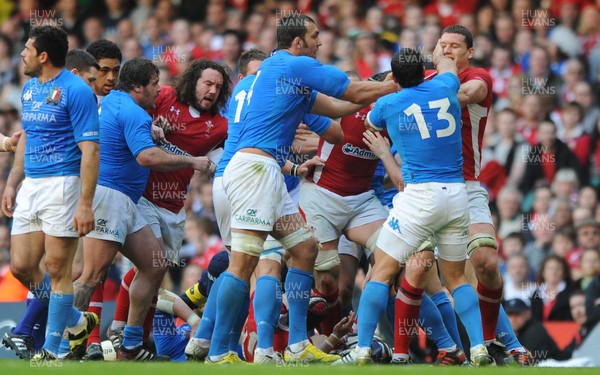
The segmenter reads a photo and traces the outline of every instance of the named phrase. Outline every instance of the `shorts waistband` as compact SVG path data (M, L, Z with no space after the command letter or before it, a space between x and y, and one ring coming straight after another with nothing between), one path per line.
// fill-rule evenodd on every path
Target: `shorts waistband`
M462 182L451 182L447 183L443 182L428 182L426 183L411 183L406 185L406 188L410 188L412 189L417 188L429 190L437 190L447 188L453 188L462 186L466 185Z
M236 152L232 158L232 160L236 158L251 162L257 162L269 165L273 165L279 169L280 167L276 160L274 158L261 155L244 152L238 152L240 151Z
M480 181L474 180L468 180L464 183L466 183L467 187L480 187L481 185Z

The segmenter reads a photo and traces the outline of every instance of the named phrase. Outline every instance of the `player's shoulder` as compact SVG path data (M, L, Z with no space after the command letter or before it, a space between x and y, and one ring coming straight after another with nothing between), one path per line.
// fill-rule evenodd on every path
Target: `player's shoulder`
M63 87L64 87L71 92L74 92L78 94L85 94L83 95L89 94L94 95L93 91L89 85L81 78L77 76L69 71L66 70L61 73L61 80Z
M459 76L461 83L464 83L471 80L478 79L483 81L486 83L491 83L492 81L491 77L488 71L482 68L478 67L472 67L470 66L462 72Z
M240 91L249 89L256 77L256 75L247 75L238 82L234 89L235 94L236 93Z

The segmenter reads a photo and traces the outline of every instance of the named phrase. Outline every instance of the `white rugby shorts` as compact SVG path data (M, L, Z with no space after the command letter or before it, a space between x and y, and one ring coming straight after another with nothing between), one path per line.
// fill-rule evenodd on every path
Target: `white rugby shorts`
M25 234L35 232L40 232L56 237L72 237L77 238L78 234L73 228L74 215L79 201L81 190L81 182L79 176L55 176L39 178L25 178L16 196L11 235Z
M408 184L405 189L394 197L394 206L384 224L377 242L377 247L401 263L405 263L408 258L421 246L424 241L432 239L439 249L439 258L449 261L461 261L466 259L469 228L468 198L465 183L439 183Z

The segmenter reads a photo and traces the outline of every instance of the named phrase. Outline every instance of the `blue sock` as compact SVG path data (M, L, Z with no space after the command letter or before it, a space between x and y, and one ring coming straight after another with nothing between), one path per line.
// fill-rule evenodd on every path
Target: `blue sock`
M67 327L74 327L79 321L82 315L82 313L73 306L69 312L67 324Z
M227 272L222 272L223 279L220 286L217 298L217 311L215 323L216 328L213 333L209 352L209 356L217 356L225 354L229 351L229 337L230 333L234 328L235 322L241 308L248 293L248 285L242 280Z
M393 330L394 325L395 307L395 295L394 297L393 295L388 297L386 309L386 315L389 323Z
M358 311L358 347L365 348L370 348L374 333L381 316L385 309L388 302L389 286L383 283L374 281L369 281L361 295Z
M223 279L222 273L215 281L211 287L199 327L195 334L195 338L201 339L205 339L210 340L212 337L216 318L217 304L217 298L221 283Z
M122 345L125 349L130 350L134 349L142 345L143 341L143 335L144 331L142 326L132 326L126 325L124 328Z
M43 348L53 354L58 355L60 343L67 325L70 311L73 306L73 302L74 298L73 294L67 294L51 293L49 302L48 323L48 333Z
M455 302L455 309L465 327L466 330L469 337L471 347L473 347L484 344L481 313L480 313L478 296L470 284L463 284L455 289L452 293L453 298Z
M288 302L289 318L289 334L288 345L299 343L308 339L307 332L307 316L310 294L314 279L312 274L295 268L289 268L285 282L285 289Z
M424 293L422 298L421 307L419 313L419 322L426 333L432 340L434 342L438 349L445 349L453 347L455 345L445 326L441 315L437 307L428 295Z
M282 300L281 295L282 293L280 280L272 276L262 276L257 279L253 303L254 307L254 313L257 329L257 348L266 349L273 347L274 335L280 313Z
M69 339L63 337L61 341L59 346L58 353L57 353L60 359L70 352L70 346Z
M464 351L464 350L458 329L455 312L451 302L445 292L441 291L431 297L432 301L434 302L438 309L444 322L446 329L450 335L453 341Z
M245 323L248 316L250 300L248 293L246 293L242 306L238 314L235 322L234 327L230 335L229 342L229 352L237 352L241 334Z
M45 340L45 336L46 330L48 313L46 308L45 312L40 320L40 322L35 325L32 331L32 335L34 344L34 347L36 352L40 351L44 344Z
M31 291L38 300L42 302L47 306L51 297L51 283L48 274L45 274L44 278L41 283L37 283Z
M518 340L512 327L509 319L502 305L500 305L497 327L496 328L496 336L499 341L505 346L508 351L523 348L522 344Z
M28 299L28 306L26 312L21 320L14 329L12 333L19 335L25 335L32 336L32 332L35 325L41 322L41 318L45 315L47 316L48 305L42 302L36 298Z

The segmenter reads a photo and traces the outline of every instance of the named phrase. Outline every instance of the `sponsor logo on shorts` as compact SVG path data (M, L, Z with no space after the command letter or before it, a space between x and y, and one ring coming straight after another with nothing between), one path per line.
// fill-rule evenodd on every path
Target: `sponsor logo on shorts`
M108 234L113 236L117 238L121 238L119 231L116 229L107 228L108 219L98 219L97 218L96 223L95 231L102 234Z
M263 225L271 226L273 224L268 220L263 218L259 218L247 215L235 215L234 219L238 222Z
M377 160L378 158L372 151L361 148L353 145L349 143L346 143L342 148L343 153L347 155L356 157L369 160Z
M253 217L257 216L256 215L256 209L248 209L246 212L247 215Z

